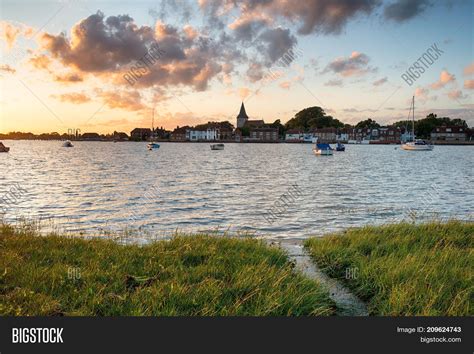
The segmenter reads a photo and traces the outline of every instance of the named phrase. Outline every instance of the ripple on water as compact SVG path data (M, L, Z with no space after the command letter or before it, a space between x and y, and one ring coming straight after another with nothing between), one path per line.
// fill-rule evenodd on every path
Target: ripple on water
M406 214L409 207L420 220L436 217L470 219L474 208L474 191L470 186L474 185L474 148L466 146L437 146L434 152L413 153L387 146L348 145L346 151L327 158L313 156L310 145L288 144L226 144L226 149L218 154L212 153L208 144L162 143L159 151L150 154L143 143L76 142L73 149L62 149L57 141L9 141L10 154L0 156L0 161L5 172L0 178L0 193L5 194L14 182L20 183L26 191L7 211L6 218L12 220L19 216L39 216L53 219L71 229L96 232L98 228L112 225L116 228L138 227L164 233L179 229L186 232L207 229L252 230L263 237L282 238L300 238L341 230L347 227L387 222ZM263 217L273 210L278 200L292 184L297 184L301 193L271 225Z

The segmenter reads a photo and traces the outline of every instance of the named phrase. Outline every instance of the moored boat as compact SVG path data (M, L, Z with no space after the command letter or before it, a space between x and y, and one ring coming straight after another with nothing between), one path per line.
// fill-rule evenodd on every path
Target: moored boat
M156 149L160 148L160 145L154 142L151 142L147 144L148 151L149 150Z
M151 150L160 148L160 146L158 143L151 141L147 144L148 151L149 150ZM151 140L155 139L154 138L154 131L155 133L154 124L154 109L153 107L152 116L152 130L151 128L152 135L150 139Z
M5 146L6 145L2 145L4 144L0 142L0 152L9 152L10 148Z
M210 146L211 150L224 150L224 144L220 143L218 144L211 144Z
M415 151L429 151L433 150L433 145L427 143L423 140L415 138L415 129L414 124L415 120L414 115L414 95L412 99L412 104L410 108L409 114L412 113L412 132L413 140L409 142L407 142L401 145L402 150Z
M62 147L73 147L73 143L72 145L71 141L67 140L64 142L63 141Z
M321 143L317 143L315 147L313 147L313 153L316 155L326 156L333 155L333 150L329 144Z
M345 151L345 146L342 144L338 142L336 146L336 151Z
M406 144L402 144L402 149L412 151L429 151L433 150L433 145L427 144L424 140L416 139L414 141L405 143Z

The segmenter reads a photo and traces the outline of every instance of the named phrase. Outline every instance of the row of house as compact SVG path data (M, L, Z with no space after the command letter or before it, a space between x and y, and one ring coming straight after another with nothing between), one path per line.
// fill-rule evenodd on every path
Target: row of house
M132 140L147 140L154 139L176 141L191 141L195 142L214 141L259 142L278 142L280 138L278 128L259 119L250 119L246 112L243 101L236 119L236 129L230 122L210 122L192 127L190 126L176 127L172 132L161 128L152 129L148 128L135 128L130 134ZM344 128L317 128L308 132L298 129L292 129L287 131L284 137L285 142L314 142L317 138L318 142L336 143L335 142L393 144L403 143L413 139L412 133L402 127L392 126L369 128L348 127ZM431 140L460 141L469 140L469 130L462 127L453 127L443 126L434 129L431 135Z
M179 127L170 132L170 141L224 141L249 142L279 142L279 136L278 128L273 127L262 120L250 120L246 112L244 104L242 103L239 114L236 118L237 127L235 128L230 122L210 122L193 127L189 126Z
M467 129L463 127L455 126L442 126L434 129L431 133L431 140L436 141L465 141L471 138L473 133L472 129Z
M384 144L397 144L412 140L414 135L403 127L389 126L376 128L327 128L315 129L309 132L305 132L297 129L287 130L285 137L285 142L314 142L316 138L321 142L326 142L331 143L338 142L350 142L354 143L361 142L366 142ZM436 141L465 141L470 139L470 130L463 127L455 126L442 126L434 129L431 133L431 140Z
M287 131L285 137L285 142L314 142L316 138L320 142L334 143L337 142L354 142L370 141L373 143L398 143L410 139L410 137L404 129L392 126L376 128L316 128L309 132L304 132L301 130L295 129Z

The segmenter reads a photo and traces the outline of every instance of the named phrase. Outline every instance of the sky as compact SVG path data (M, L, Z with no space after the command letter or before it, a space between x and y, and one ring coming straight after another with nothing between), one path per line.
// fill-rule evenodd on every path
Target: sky
M407 118L412 97L415 96L415 118L420 119L431 113L467 120L474 127L474 108L473 1L387 0L257 0L251 1L223 0L104 1L72 0L50 1L2 0L0 11L0 132L21 131L37 133L48 132L65 133L71 128L86 132L109 133L115 131L129 132L136 127L151 127L154 115L154 125L170 129L180 126L227 120L234 124L242 100L250 118L286 122L305 107L320 106L329 115L351 125L369 117L385 125ZM417 62L416 66L411 79L406 72Z

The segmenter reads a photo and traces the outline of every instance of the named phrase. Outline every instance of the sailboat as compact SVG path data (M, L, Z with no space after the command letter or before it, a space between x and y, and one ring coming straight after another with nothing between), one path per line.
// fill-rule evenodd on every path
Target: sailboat
M147 145L148 150L158 149L161 146L157 143L152 141L150 141ZM152 135L151 139L153 139L154 129L154 109L153 107L152 118Z
M433 150L433 145L428 144L423 140L419 139L415 139L415 133L414 124L415 120L414 115L414 95L412 99L412 104L410 108L409 114L412 113L412 133L413 139L411 142L407 142L401 146L402 149L412 151L429 151Z

